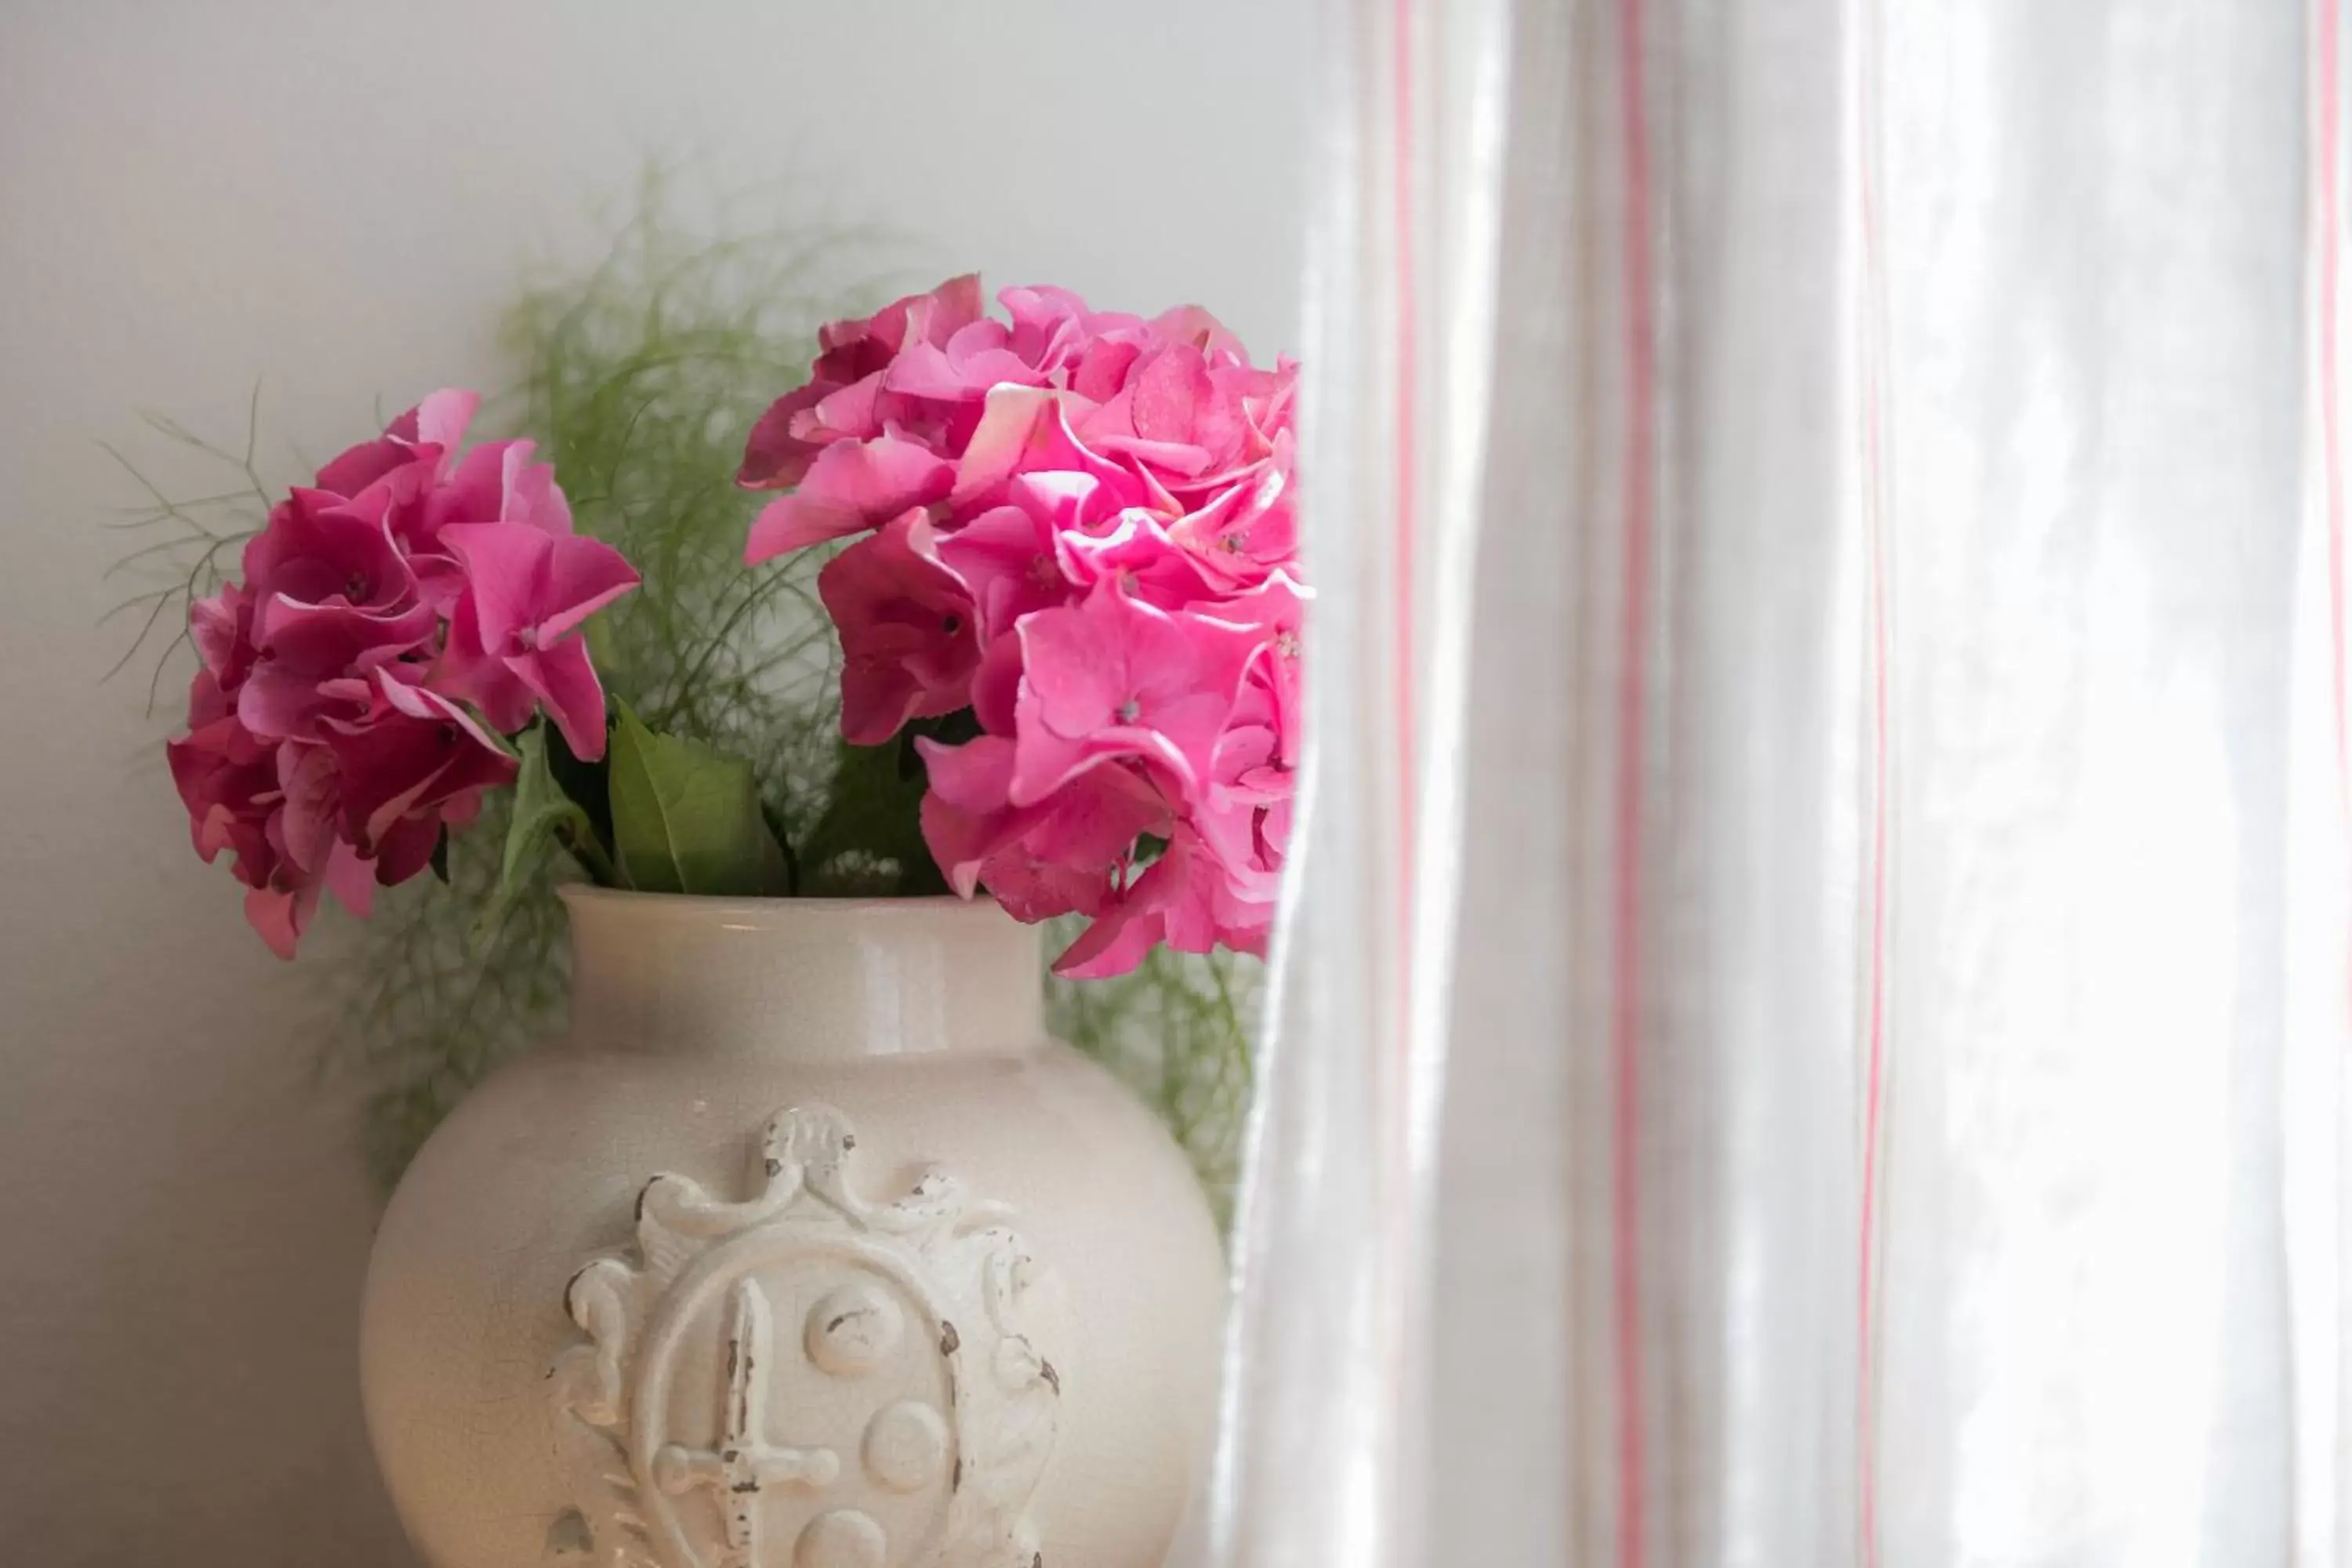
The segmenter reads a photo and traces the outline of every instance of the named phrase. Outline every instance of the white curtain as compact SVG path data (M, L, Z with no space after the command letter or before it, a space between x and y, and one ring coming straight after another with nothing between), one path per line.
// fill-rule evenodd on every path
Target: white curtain
M2352 748L2347 748L2344 18L2317 0L1331 0L1326 10L1307 443L1314 746L1237 1251L1240 1289L1213 1530L1226 1568L2352 1566Z

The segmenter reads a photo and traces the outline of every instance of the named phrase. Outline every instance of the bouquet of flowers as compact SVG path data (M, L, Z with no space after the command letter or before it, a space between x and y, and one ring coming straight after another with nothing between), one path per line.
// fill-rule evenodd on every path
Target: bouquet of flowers
M1057 288L1005 289L992 316L972 276L822 329L814 368L738 433L741 489L738 563L723 575L625 503L615 460L577 520L567 491L580 405L548 398L551 464L529 437L467 443L478 398L438 391L270 504L235 574L189 596L188 633L198 657L184 732L167 750L199 856L228 855L255 931L290 958L328 893L363 917L381 889L448 868L452 833L485 822L494 877L470 885L478 937L544 893L553 860L609 887L734 896L987 895L1022 921L1056 920L1072 934L1055 972L1097 982L1154 964L1157 951L1263 952L1286 852L1297 751L1303 585L1296 559L1292 363L1262 367L1206 312L1186 307L1151 318L1099 310ZM833 697L835 740L761 731L779 686L817 669ZM757 649L765 611L809 588L824 633ZM639 407L611 451L650 425L691 432L724 412L677 408ZM647 679L628 672L648 627L697 652ZM718 501L698 490L677 504L707 518ZM600 398L646 367L634 363L592 391Z

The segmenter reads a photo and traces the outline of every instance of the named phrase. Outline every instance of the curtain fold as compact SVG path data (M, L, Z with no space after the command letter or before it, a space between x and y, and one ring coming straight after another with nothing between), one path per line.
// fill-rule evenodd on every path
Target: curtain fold
M1214 1531L1231 1568L1402 1564L2352 1564L2345 1226L2352 1217L2352 922L2342 422L2343 24L2327 0L1333 0L1327 7L1307 446L1313 743L1249 1181Z

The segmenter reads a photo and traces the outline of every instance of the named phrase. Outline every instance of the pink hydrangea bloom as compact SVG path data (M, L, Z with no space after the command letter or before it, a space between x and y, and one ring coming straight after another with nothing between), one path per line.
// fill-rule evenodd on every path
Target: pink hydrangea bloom
M1093 310L1075 293L1048 287L1007 289L997 297L1008 321L989 317L968 276L824 331L809 384L780 399L750 434L740 482L784 492L760 514L746 542L748 563L830 541L854 540L820 574L824 601L843 637L843 731L856 744L884 742L908 721L969 707L982 734L959 746L917 739L929 775L921 824L934 857L959 894L985 890L1024 921L1076 912L1094 921L1056 967L1087 977L1130 970L1153 945L1264 951L1286 850L1298 739L1298 667L1306 591L1297 569L1292 422L1296 366L1254 366L1238 341L1204 311L1187 307L1152 318Z
M570 749L581 758L601 757L604 742L604 700L583 637L576 634L590 616L638 585L638 575L613 546L582 536L495 521L449 524L438 535L458 565L461 584L436 678L441 690L476 704L500 731L518 731L541 706L558 724Z
M242 554L241 577L190 608L190 633L201 663L191 687L187 732L166 748L198 854L209 863L226 850L247 891L246 916L275 952L291 958L325 891L364 916L375 885L394 885L425 869L446 827L472 820L486 792L512 783L517 763L493 731L515 731L543 707L583 756L602 754L604 700L578 629L586 616L635 585L637 576L610 547L578 536L552 472L524 441L486 443L457 455L478 399L470 392L440 391L402 416L378 438L346 450L277 506Z

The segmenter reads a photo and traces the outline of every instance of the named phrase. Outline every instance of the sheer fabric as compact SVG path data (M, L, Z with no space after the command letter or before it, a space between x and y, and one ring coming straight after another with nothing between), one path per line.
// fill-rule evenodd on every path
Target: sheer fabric
M2345 1363L2352 972L2343 418L2344 29L2337 8L2284 0L1337 0L1328 7L1307 458L1314 742L1247 1194L1213 1534L1228 1568L1489 1564L2352 1565L2352 1369Z

